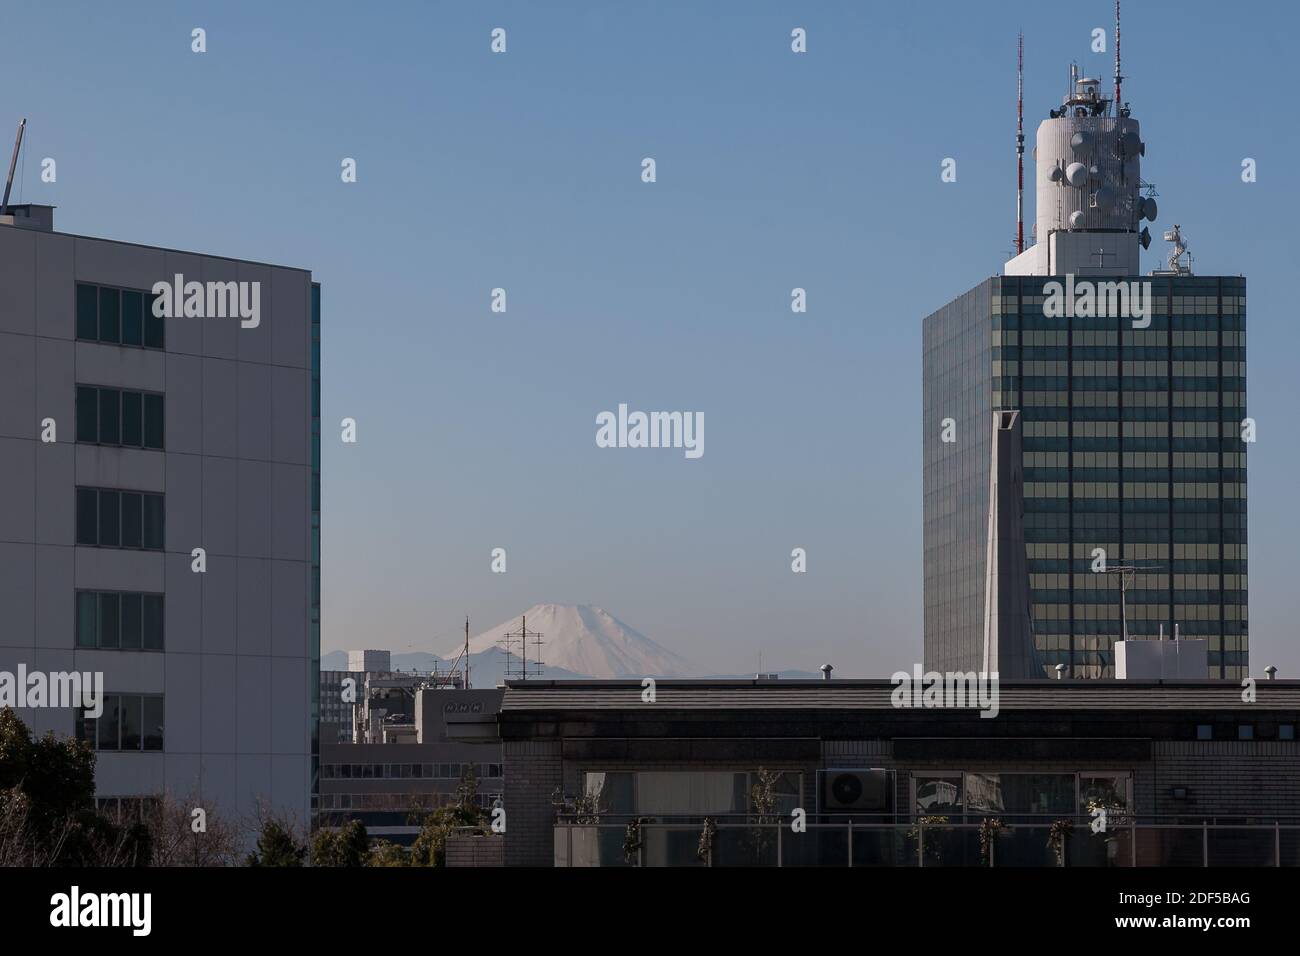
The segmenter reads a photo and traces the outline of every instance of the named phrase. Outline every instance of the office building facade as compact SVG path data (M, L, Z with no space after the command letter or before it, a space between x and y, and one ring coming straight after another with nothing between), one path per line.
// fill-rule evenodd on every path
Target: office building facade
M1075 74L1061 107L1050 112L1037 131L1036 241L1006 263L1005 276L993 276L923 320L924 615L926 667L940 670L978 670L1009 624L1023 630L1022 602L1009 602L1016 613L1000 618L988 610L1005 604L1006 591L994 589L989 555L1024 546L1034 667L1052 676L1059 665L1067 677L1114 676L1114 643L1175 637L1205 642L1208 677L1239 679L1248 673L1246 451L1253 436L1246 405L1246 281L1244 277L1194 275L1178 226L1165 234L1175 244L1168 268L1140 276L1140 253L1152 238L1142 221L1155 221L1155 192L1140 177L1147 146L1128 108L1098 92L1098 81ZM1014 411L1021 451L1020 474L990 495L995 419ZM1013 592L1025 587L1004 572L995 587ZM1004 540L1008 528L1024 541Z
M57 233L50 208L27 206L0 222L0 588L6 613L0 629L0 670L102 673L106 698L102 716L87 719L79 708L25 708L18 713L34 730L81 736L96 750L96 789L101 801L169 794L194 798L211 812L243 816L262 803L305 825L310 812L317 739L319 626L319 288L305 270ZM234 317L157 317L151 305L155 283L178 281L257 289L261 313L255 325Z
M1120 574L1097 572L1099 548L1109 564L1152 569L1135 573L1125 596L1129 634L1137 639L1184 637L1208 640L1210 677L1239 678L1248 672L1246 468L1245 278L1156 275L1141 280L1152 283L1152 314L1148 328L1134 329L1130 318L1045 317L1044 277L993 277L924 320L925 653L927 665L942 670L977 669L983 622L990 449L995 409L1018 409L1023 419L1024 524L1035 642L1048 668L1065 663L1069 677L1113 676L1112 644L1121 638ZM953 442L942 441L943 421L954 419Z

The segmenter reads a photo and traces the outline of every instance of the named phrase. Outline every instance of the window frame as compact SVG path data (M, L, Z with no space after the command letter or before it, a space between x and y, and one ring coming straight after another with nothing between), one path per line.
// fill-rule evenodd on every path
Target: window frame
M164 552L166 540L166 497L165 492L77 485L74 489L74 547L92 547L119 550ZM140 500L141 525L138 545L123 545L122 519L124 508L123 501L126 496L138 496ZM117 544L103 544L104 494L116 495ZM94 521L88 519L82 508L82 494L94 496ZM83 540L83 519L94 526L94 541ZM157 523L156 534L148 534L152 520ZM150 541L156 541L157 545L151 545Z
M137 289L89 282L74 281L74 340L127 348L157 351L166 351L165 320L153 315L153 303L157 297L152 290ZM140 343L125 341L127 329L127 316L125 305L128 295L140 297ZM117 338L106 338L101 334L104 317L104 303L112 298L112 293L116 293L117 307ZM85 311L86 299L92 295L94 300L93 321L95 332L93 336L84 335L83 322L90 323L93 319Z
M74 393L74 410L76 443L104 447L152 451L166 451L166 393L147 389L124 388L77 382ZM138 401L139 443L126 441L127 407L128 398ZM110 402L115 408L116 440L105 440L104 416ZM94 414L93 439L83 437L88 413L85 406L92 395L95 403ZM157 435L157 444L149 443L150 435Z
M165 595L161 592L108 589L79 588L74 591L73 645L76 650L104 650L157 653L164 652L166 648ZM104 611L104 597L110 595L117 598L118 642L116 646L104 645L102 624ZM126 633L123 625L125 604L132 600L139 600L139 646L127 646L122 642ZM82 643L82 626L87 612L93 620L91 631L92 644ZM156 614L158 646L150 646L150 613ZM84 604L89 597L91 606L85 609ZM151 604L155 610L150 612Z
M103 716L96 718L85 717L84 712L78 709L74 734L76 739L88 745L94 752L117 753L165 753L165 694L147 693L108 693L103 696L104 714L113 712L116 723L116 746L100 746ZM133 706L137 709L139 725L138 746L130 748L123 747L123 734L126 727L125 708ZM146 720L149 715L156 717L161 713L164 723L159 725L160 734L148 735ZM156 746L149 746L151 740L156 741Z

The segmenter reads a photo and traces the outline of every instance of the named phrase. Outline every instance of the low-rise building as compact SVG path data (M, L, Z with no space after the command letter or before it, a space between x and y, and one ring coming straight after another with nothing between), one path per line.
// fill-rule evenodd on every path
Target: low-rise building
M1052 866L1061 845L1068 865L1300 865L1300 681L1260 680L1252 692L1229 681L1003 681L997 688L997 714L971 707L895 706L896 686L889 680L659 680L649 703L641 681L528 681L508 682L499 719L504 761L507 863L518 865L724 865L728 864L899 865L985 862L981 827L1004 825L993 845L1003 861Z
M409 721L402 724L403 732L391 734L385 729L386 742L322 743L319 823L329 826L357 818L366 825L370 835L406 845L418 834L418 814L456 801L468 774L474 776L477 803L486 809L503 797L503 771L495 721L503 692L499 689L417 688Z

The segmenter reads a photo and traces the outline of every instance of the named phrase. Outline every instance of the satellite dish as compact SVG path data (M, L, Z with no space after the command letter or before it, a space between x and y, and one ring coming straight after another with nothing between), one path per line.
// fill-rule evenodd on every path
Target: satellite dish
M1141 245L1144 250L1149 248L1151 241L1151 236L1148 228L1144 227L1140 234L1139 240Z
M1060 182L1064 177L1064 171L1058 166L1052 168L1049 174L1050 181L1055 182Z
M1071 139L1071 146L1076 151L1080 151L1084 150L1090 145L1091 137L1087 131L1079 131L1074 133Z
M1071 228L1081 228L1084 220L1084 214L1082 210L1075 210L1070 215L1068 220Z
M1065 171L1065 177L1071 186L1078 188L1086 184L1088 173L1088 168L1082 163L1075 162L1068 165Z
M1143 216L1149 221L1154 222L1157 217L1157 204L1155 198L1148 197L1143 200L1142 209Z

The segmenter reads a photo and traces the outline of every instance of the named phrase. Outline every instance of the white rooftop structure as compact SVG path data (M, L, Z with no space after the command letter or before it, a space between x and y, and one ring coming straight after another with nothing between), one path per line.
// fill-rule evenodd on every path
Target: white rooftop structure
M1099 80L1078 75L1077 67L1071 67L1071 88L1062 102L1039 126L1033 157L1036 168L1036 202L1035 243L1005 264L1005 275L1080 276L1139 276L1139 251L1148 246L1152 237L1142 221L1154 221L1158 212L1154 197L1142 195L1141 159L1146 153L1138 122L1130 117L1127 106L1121 106L1099 92Z

